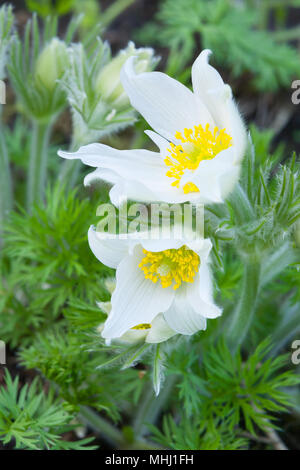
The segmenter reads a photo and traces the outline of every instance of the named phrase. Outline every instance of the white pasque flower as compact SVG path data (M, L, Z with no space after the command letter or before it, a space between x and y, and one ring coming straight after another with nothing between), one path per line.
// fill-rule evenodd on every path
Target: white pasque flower
M145 324L154 325L158 314L162 314L165 322L176 333L191 335L198 331L206 328L206 318L216 318L222 313L220 308L214 304L212 293L212 284L208 262L208 258L211 247L211 240L154 240L131 236L127 238L111 238L109 234L96 232L95 227L90 227L88 234L90 247L94 254L103 264L116 269L116 287L112 294L111 301L111 310L101 335L108 339L119 338L130 329Z
M246 130L242 119L233 100L230 86L225 84L219 74L208 62L210 50L204 50L193 64L192 71L193 92L179 82L160 72L137 73L135 69L135 57L130 57L121 70L121 81L133 107L139 111L155 131L145 131L159 148L160 153L141 149L135 150L118 150L102 144L92 144L82 147L76 153L58 152L61 157L71 159L81 159L83 163L98 168L86 177L85 185L96 179L102 179L113 184L110 195L113 204L118 205L125 199L148 202L161 201L169 203L178 203L189 201L196 203L222 202L233 188L239 177L240 162L244 154L246 143Z

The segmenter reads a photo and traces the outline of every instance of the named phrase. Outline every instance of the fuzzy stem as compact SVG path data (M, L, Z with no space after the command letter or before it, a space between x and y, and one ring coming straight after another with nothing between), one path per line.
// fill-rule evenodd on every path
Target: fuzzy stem
M47 172L47 161L49 141L52 125L49 123L44 123L34 120L33 124L31 146L31 150L28 174L27 197L27 208L30 212L33 204L42 200L45 191Z
M114 21L121 13L135 2L135 0L116 0L113 4L106 9L101 16L101 24L106 27Z
M172 375L166 378L163 388L160 394L156 397L152 388L152 387L146 389L145 393L141 401L141 406L140 404L139 410L135 418L133 426L136 435L143 436L147 433L148 429L145 425L146 423L151 424L155 423L158 417L168 400L174 388L174 386L178 378L176 375Z
M62 164L61 172L60 172L59 176L59 180L62 181L66 189L67 190L72 189L75 185L77 181L80 171L81 163L79 160L73 159L75 160L65 160Z
M11 176L7 149L3 130L2 123L2 115L1 117L2 110L0 106L0 192L0 232L1 232L5 218L11 209L12 207L12 191Z
M114 445L120 445L124 441L123 434L111 424L97 414L90 408L86 406L81 406L80 411L79 418L86 424L87 424L95 431L100 434L109 444Z
M235 217L238 223L239 224L243 224L253 220L254 212L252 207L245 192L241 186L238 183L235 188L234 192L230 198L230 203L234 211Z
M277 327L274 332L272 336L272 344L274 344L273 348L268 355L275 357L281 349L293 339L300 331L299 317L298 306L296 305L291 308L291 313L290 318L286 321L282 321Z
M106 420L100 416L90 408L86 406L81 406L79 416L80 420L85 424L91 427L95 433L99 434L106 442L112 446L117 449L127 450L131 449L140 450L153 450L160 449L160 446L154 443L147 441L143 439L139 439L131 443L127 441L123 433L118 429L111 424Z
M81 161L76 159L70 160L67 159L62 162L61 169L59 176L59 180L65 185L66 190L71 190L75 185L79 176L81 165ZM80 140L75 137L73 132L73 137L71 142L69 148L68 152L75 152L83 145Z
M229 326L227 332L228 341L233 352L240 346L247 335L250 327L252 323L255 311L256 302L259 286L260 268L260 264L249 262L245 264L242 287L242 290L239 301L235 310Z
M261 276L260 289L266 285L279 275L286 267L294 263L298 262L300 255L300 251L293 248L291 242L286 242L267 258L264 262L262 266Z

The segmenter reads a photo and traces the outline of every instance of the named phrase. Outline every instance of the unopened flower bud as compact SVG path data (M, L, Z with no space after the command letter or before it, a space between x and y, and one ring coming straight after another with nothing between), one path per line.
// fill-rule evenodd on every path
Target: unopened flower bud
M123 109L130 104L127 94L125 92L120 80L120 73L123 66L127 59L132 56L136 56L137 58L135 67L137 73L151 71L155 64L156 60L154 56L154 52L152 48L140 48L136 49L134 43L130 42L125 50L123 50L102 69L99 74L96 81L96 88L101 95L101 98L110 103L113 108Z
M57 38L53 38L49 44L43 49L37 60L35 73L38 80L40 80L47 89L51 91L55 88L56 82L59 78L61 78L66 68L68 58L67 47L65 43Z

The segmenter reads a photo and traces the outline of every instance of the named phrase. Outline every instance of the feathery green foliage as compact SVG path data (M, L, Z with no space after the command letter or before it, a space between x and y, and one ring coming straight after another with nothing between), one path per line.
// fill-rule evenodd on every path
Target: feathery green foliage
M6 227L3 267L8 259L13 259L13 263L2 287L4 292L1 300L2 308L0 312L1 336L4 340L12 340L14 345L21 338L31 335L37 330L51 324L68 302L84 300L92 306L105 290L103 284L105 277L109 275L111 271L99 263L91 253L87 241L87 231L95 212L92 205L88 199L79 199L75 190L65 194L64 187L57 184L53 190L48 188L45 208L36 206L30 216L23 209L18 213L13 213L11 218Z
M184 69L192 60L199 49L198 38L200 39L202 48L212 50L217 63L227 66L234 77L239 77L246 72L250 72L255 88L262 91L270 91L282 86L290 86L291 78L299 74L300 68L297 51L287 44L277 42L271 32L260 28L261 11L259 2L257 8L249 7L242 2L237 3L232 0L164 0L159 7L155 22L149 24L137 33L139 40L151 44L157 44L170 48L168 71L173 75L181 72L183 78L187 78Z
M183 354L182 349L174 349L168 358L169 372L176 374L178 378L177 382L178 396L176 409L181 410L176 421L170 416L166 416L163 423L163 434L155 428L151 427L153 433L161 444L170 446L175 449L185 448L190 449L220 448L237 448L245 446L245 442L242 438L241 424L252 436L271 427L276 427L274 421L279 412L287 412L293 401L287 389L300 383L300 379L291 371L285 369L288 364L288 355L267 358L272 346L269 338L260 343L253 353L244 361L239 350L233 356L222 339L215 345L205 343L203 362L199 363L199 344L196 340L188 348L188 353Z
M93 440L90 438L72 442L63 440L63 434L76 428L75 425L70 424L73 418L73 416L63 402L56 398L53 390L49 390L46 396L36 378L29 387L28 383L19 390L19 380L17 376L14 381L7 370L5 377L6 386L0 389L0 439L4 444L8 444L14 441L16 449L41 450L91 450L97 448L94 446L86 446Z
M174 450L240 450L247 449L248 445L247 438L239 437L236 432L228 431L226 420L222 420L216 421L214 429L208 429L207 425L203 420L200 424L195 417L188 418L183 416L179 422L175 422L171 415L165 415L163 419L162 428L162 432L157 428L153 426L148 426L153 434L152 439L166 448Z
M103 363L107 358L107 351L100 347L100 338L94 329L82 334L79 330L73 329L72 325L61 324L37 337L29 348L23 349L20 354L22 362L29 369L38 369L45 377L59 388L59 394L69 405L75 411L79 411L79 406L88 405L105 412L115 420L120 418L120 401L124 400L137 401L140 396L144 382L140 378L137 370L129 369L120 374L119 369L115 372L110 369L98 369L99 362ZM93 343L99 344L98 350L94 352Z

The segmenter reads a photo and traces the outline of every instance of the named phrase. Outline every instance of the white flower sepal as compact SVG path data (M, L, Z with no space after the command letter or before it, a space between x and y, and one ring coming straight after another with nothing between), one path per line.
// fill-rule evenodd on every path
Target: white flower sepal
M104 264L116 270L116 286L111 298L111 309L102 332L102 337L109 339L120 338L130 330L142 324L148 324L152 327L147 338L147 342L159 342L157 334L160 328L165 329L165 322L173 332L185 335L191 335L198 331L206 328L206 318L217 318L223 311L213 302L212 284L208 261L211 244L210 240L158 240L144 239L140 236L136 238L132 235L127 238L111 238L109 234L95 232L95 227L90 227L88 234L90 247L96 257Z
M163 314L158 314L153 320L151 324L142 324L138 325L134 328L131 328L127 331L120 337L116 339L106 339L105 341L108 346L112 343L123 344L132 344L141 342L152 343L160 343L166 341L172 337L177 334L168 325L164 319ZM97 304L101 310L109 315L111 311L111 302L97 302ZM104 323L101 323L97 329L100 334L104 328Z
M216 203L224 201L239 179L240 163L245 151L247 139L244 123L233 100L230 86L224 83L220 75L208 62L210 50L204 50L193 64L192 71L193 92L179 82L160 72L137 73L135 66L135 57L130 57L122 68L121 81L133 107L139 111L154 130L146 132L159 148L159 152L144 150L118 150L102 144L92 144L82 147L76 153L58 152L61 157L69 159L81 159L83 163L97 169L85 178L85 185L97 179L105 180L113 185L110 195L112 202L116 205L125 198L138 201L151 202L161 201L169 203L180 203L188 201L195 203Z

